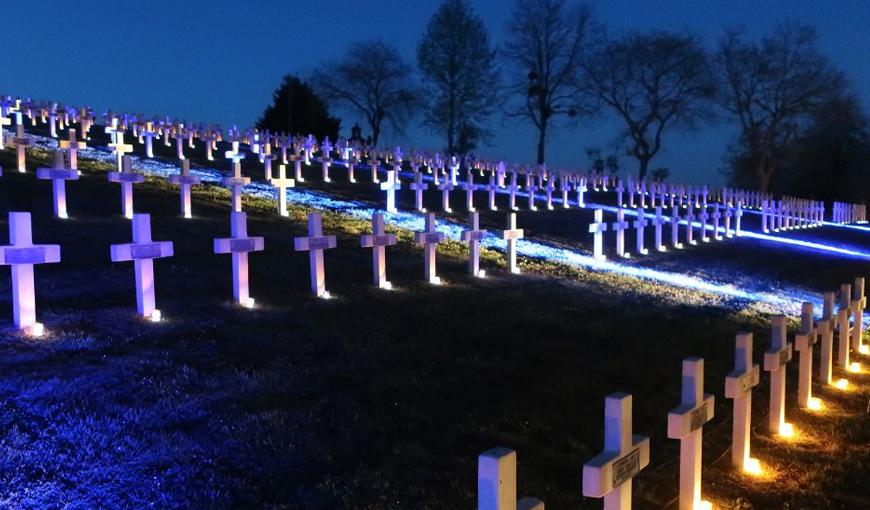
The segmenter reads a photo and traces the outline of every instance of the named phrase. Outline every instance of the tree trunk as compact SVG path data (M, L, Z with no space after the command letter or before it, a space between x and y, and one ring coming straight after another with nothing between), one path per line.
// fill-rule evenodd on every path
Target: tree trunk
M759 190L764 193L770 193L770 184L773 172L772 168L768 169L766 158L762 157L757 164L756 169L756 175L758 179Z
M541 124L539 128L539 135L537 147L537 163L540 165L544 164L545 160L545 145L547 124L547 120L542 120Z
M380 131L380 128L379 123L374 123L371 125L372 131L372 146L377 148Z
M639 157L638 160L639 164L638 173L638 179L639 181L644 179L648 172L649 163L651 158L645 157Z

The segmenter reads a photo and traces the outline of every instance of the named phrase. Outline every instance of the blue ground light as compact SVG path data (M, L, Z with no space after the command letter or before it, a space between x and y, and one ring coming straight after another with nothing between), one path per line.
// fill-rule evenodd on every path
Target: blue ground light
M682 288L706 292L728 298L736 308L748 302L760 303L770 313L799 316L802 302L812 302L819 318L822 310L822 301L816 293L794 288L778 288L775 294L759 289L739 288L725 282L705 280L692 275L663 271L610 261L600 261L580 252L524 238L518 244L518 253L524 256L584 268L621 274ZM319 192L292 188L287 190L288 201L317 209L338 211L359 219L370 220L375 212L383 212L359 202L335 199ZM742 230L744 236L766 241L776 242L802 249L819 250L852 258L870 260L870 254L823 244L783 238ZM166 177L179 172L179 167L157 160L132 156L135 168L148 175ZM400 228L415 231L424 229L424 215L400 211L393 213L384 212L384 222ZM277 201L277 189L263 182L253 182L244 188L244 194ZM81 149L80 156L115 164L115 156L105 147ZM191 174L200 176L203 183L219 185L224 174L213 168L191 168ZM439 218L436 227L450 239L459 240L465 227ZM504 242L490 232L481 242L484 247L504 252ZM41 136L34 136L36 145L46 150L56 150L57 140ZM599 208L613 212L618 209L614 206L587 203L587 209ZM637 214L631 209L623 209L629 215ZM517 196L528 195L518 191ZM870 324L870 315L864 325Z

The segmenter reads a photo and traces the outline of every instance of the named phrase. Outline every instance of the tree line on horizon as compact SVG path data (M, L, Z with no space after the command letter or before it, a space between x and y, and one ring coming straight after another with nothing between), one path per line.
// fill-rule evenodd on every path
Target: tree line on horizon
M342 121L329 113L331 108L362 118L376 146L385 128L401 134L414 118L443 139L445 153L463 155L492 140L494 118L525 122L536 128L536 163L545 164L548 137L554 130L609 115L623 126L614 138L612 154L591 147L585 150L595 172L617 172L623 157L636 161L638 178L665 178L668 170L652 164L672 131L694 131L715 123L731 123L739 129L727 149L721 170L732 185L833 200L848 192L855 201L870 198L870 133L867 116L851 82L818 47L818 34L812 25L783 23L754 40L738 29L725 30L713 48L706 48L698 36L688 31L654 30L610 34L588 5L565 0L514 0L501 48L493 44L483 21L467 0L444 0L430 19L417 46L416 69L402 57L397 47L379 38L353 43L341 58L323 63L305 78L287 75L257 124L262 129L337 138Z

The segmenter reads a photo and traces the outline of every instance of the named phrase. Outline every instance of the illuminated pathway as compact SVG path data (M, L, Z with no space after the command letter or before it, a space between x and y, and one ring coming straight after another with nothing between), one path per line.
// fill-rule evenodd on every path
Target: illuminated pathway
M809 301L814 303L816 310L822 311L821 296L795 288L779 288L776 293L740 288L723 282L706 280L690 275L647 268L610 261L599 261L584 253L528 239L519 241L518 252L523 256L595 270L621 274L682 288L697 290L722 296L743 303L752 302L764 305L765 311L799 316L802 302ZM340 211L358 219L370 220L374 212L384 212L360 202L336 199L319 192L292 188L287 190L289 200L305 206ZM166 177L179 171L176 166L160 161L133 156L136 169L150 175ZM400 228L411 230L423 230L424 218L420 214L400 211L393 213L384 213L385 221ZM253 182L244 188L244 194L273 200L277 199L276 188L263 182ZM114 163L115 156L104 149L89 148L78 151L81 157ZM223 175L218 170L203 168L191 168L191 174L200 176L203 182L218 185ZM458 240L465 226L439 219L437 223L438 229L446 234L449 239ZM481 242L487 248L503 251L504 241L490 233ZM45 137L35 136L38 146L52 151L57 145L56 141ZM587 205L615 211L614 206Z

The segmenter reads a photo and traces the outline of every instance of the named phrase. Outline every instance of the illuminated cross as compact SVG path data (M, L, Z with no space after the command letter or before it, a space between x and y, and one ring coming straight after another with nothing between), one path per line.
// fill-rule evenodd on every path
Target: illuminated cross
M779 315L771 318L771 332L770 347L764 354L764 370L770 372L770 400L769 429L771 433L786 436L791 435L791 424L785 422L786 367L792 356L792 345L786 341L786 317Z
M661 252L666 250L662 243L662 228L663 224L668 220L662 215L662 206L657 206L655 216L652 220L652 224L654 225L655 229L655 247L656 251Z
M700 210L698 217L701 221L701 228L700 233L702 242L706 243L710 241L710 239L707 233L708 220L709 216L706 205L703 205Z
M372 150L369 156L369 164L371 168L371 182L376 184L380 182L378 178L378 169L379 163L378 154Z
M241 171L241 160L245 158L245 154L238 152L237 146L234 145L234 150L225 152L225 158L232 160L232 165L233 175L229 177L224 177L221 181L224 186L230 187L231 191L231 211L241 212L242 208L242 188L250 183L250 178L242 176Z
M813 347L817 339L817 329L815 328L813 314L813 304L810 302L803 302L802 307L801 318L802 320L800 332L795 336L795 348L799 353L798 367L799 371L798 382L798 406L802 408L814 408L818 403L818 399L813 399L812 393Z
M4 114L0 116L0 150L3 150L5 147L5 141L4 126L9 126L13 122Z
M32 240L31 217L30 212L9 212L8 216L9 232L9 245L0 247L0 265L11 265L11 286L13 310L13 322L16 327L30 335L38 336L42 334L43 325L36 321L34 270L33 265L38 264L60 262L61 254L60 245L34 245Z
M758 461L750 458L751 412L752 388L760 383L760 366L752 363L753 345L753 334L746 332L739 332L736 337L735 361L734 370L726 376L725 387L725 397L733 400L733 423L731 456L733 465L739 469L751 470Z
M466 178L462 186L466 193L466 208L469 212L473 212L476 210L473 203L473 194L476 187L474 183L473 176L471 169L469 169L467 173Z
M449 168L450 174L450 181L453 186L457 186L458 184L457 177L458 171L460 167L460 163L456 156L451 156Z
M313 155L314 150L316 145L313 136L309 134L305 140L302 147L304 152L304 162L306 166L310 166L310 161Z
M361 247L366 248L373 248L373 272L374 284L378 287L384 289L392 289L392 284L387 280L386 273L386 246L392 246L396 244L397 239L395 234L389 234L385 232L383 213L374 213L372 220L372 234L365 234L361 236Z
M191 218L191 186L201 184L201 178L198 176L190 175L190 161L184 158L181 162L181 167L180 174L169 175L169 183L180 185L180 201L181 213L184 218Z
M548 210L553 210L552 195L556 188L555 181L555 175L551 174L547 180L547 183L545 187L546 195L546 206Z
M626 189L628 193L629 201L628 207L635 208L635 193L637 193L637 184L635 183L629 178L628 181L628 185ZM621 207L626 204L622 203L617 205Z
M438 186L438 189L442 191L442 209L444 212L451 213L452 211L450 204L450 193L454 188L454 186L450 179L445 179L443 183Z
M508 268L511 273L518 274L520 273L517 263L517 249L518 241L524 237L524 233L523 229L517 229L516 224L516 213L509 213L507 225L507 229L502 231L501 238L507 241L506 254L507 254Z
M259 157L264 166L264 178L267 182L271 180L272 176L272 162L277 158L272 153L271 147L271 143L264 143L260 152Z
M680 405L668 413L668 438L680 440L680 455L679 510L702 509L701 490L701 480L703 425L712 419L714 414L714 395L703 393L704 358L690 357L683 360L682 367L682 392Z
M77 170L77 152L88 147L85 142L77 141L75 129L68 129L69 140L59 140L59 148L64 151L68 152L69 156L70 166L71 170Z
M398 173L394 170L387 170L387 180L380 184L380 189L386 192L386 212L397 212L395 197L396 191L401 190L401 183L397 181L396 174Z
M579 177L576 182L575 186L575 190L577 194L578 207L585 208L584 194L587 190L587 182L585 177Z
M113 142L108 145L112 150L116 157L118 172L123 171L122 161L126 154L133 152L133 146L129 144L124 143L124 130L120 128L115 129L111 128L105 128L112 134Z
M570 187L570 178L568 174L562 174L560 177L560 186L559 186L561 194L562 206L566 209L570 207L568 195Z
M121 172L108 172L108 181L120 183L121 187L121 197L122 213L125 218L129 219L133 218L133 184L144 182L145 179L143 175L133 171L132 164L132 158L129 156L124 156L121 163Z
M679 210L679 206L676 205L672 207L672 213L670 221L671 223L671 242L672 246L676 249L680 249L684 246L679 241L679 225L680 221Z
M26 156L26 148L33 146L33 139L25 135L23 123L22 112L18 111L14 113L16 120L16 134L12 139L12 145L16 148L17 154L17 166L20 173L26 173L26 164L25 160Z
M529 210L532 211L538 211L537 207L535 204L536 194L538 187L533 179L530 173L527 178L527 187Z
M544 503L538 499L527 497L517 500L516 473L517 456L515 451L505 448L495 448L478 455L478 510L544 510Z
M507 188L509 192L509 209L513 211L517 211L518 209L516 205L516 194L519 189L517 181L517 174L514 170L511 175L511 180L510 184Z
M322 166L322 178L323 182L331 182L329 175L329 168L333 160L330 156L333 147L328 137L326 137L320 148L321 150L321 156L319 160Z
M603 233L608 230L608 225L603 220L603 211L597 208L594 212L594 220L589 226L588 232L593 234L593 255L596 260L605 260L605 257L603 253Z
M65 185L65 180L77 180L81 174L76 169L65 169L63 151L57 150L54 155L54 163L52 167L48 168L45 167L37 168L36 173L37 179L52 180L53 196L53 209L56 217L64 219L68 217L66 204ZM72 134L75 130L70 130Z
M587 497L604 498L604 510L622 510L631 509L632 479L649 464L649 437L632 434L632 395L618 392L607 396L605 400L605 421L604 448L601 453L584 464L582 472L582 494Z
M287 208L287 204L286 189L295 187L295 180L286 176L286 166L283 164L279 164L279 174L278 178L273 178L269 181L271 185L277 189L278 207L279 215L285 217L289 215Z
M640 206L642 209L646 208L647 185L645 180L640 180Z
M693 205L692 201L688 201L687 208L687 213L685 218L686 222L686 236L687 244L691 245L695 245L698 243L693 239L694 233L694 218L695 220Z
M466 230L461 233L461 239L469 244L470 255L469 260L469 271L472 276L481 278L485 277L485 271L480 269L480 243L486 236L486 230L481 230L479 226L479 212L471 212L470 217L470 229Z
M616 234L616 250L617 256L621 257L628 258L629 254L625 250L625 232L628 228L628 223L624 217L624 210L620 207L617 211L617 215L616 222L611 224L612 229Z
M140 131L140 136L144 138L145 145L146 151L146 155L149 159L154 157L153 150L153 138L158 134L155 129L152 121L147 121L143 130Z
M835 292L824 292L823 297L823 313L821 321L818 324L818 331L820 340L819 377L823 384L831 384L832 380L832 363L833 333L835 324L834 313L834 306Z
M330 295L326 289L325 278L325 271L323 255L323 251L327 249L332 249L336 247L336 236L327 235L323 235L322 230L322 219L320 213L309 213L308 218L308 237L294 237L294 247L295 251L309 251L310 275L310 282L312 291L316 297L330 298Z
M648 250L644 246L644 231L648 223L643 209L637 209L637 219L633 223L634 228L635 226L637 236L636 239L636 248L639 254L644 255L648 255Z
M155 281L153 265L153 259L173 256L173 243L169 241L152 241L151 236L150 214L135 214L132 219L133 242L126 244L111 244L110 249L111 262L134 261L134 266L137 308L139 315L157 322L161 317L160 311L155 307Z
M853 316L852 341L852 348L856 354L868 354L863 343L863 310L866 306L866 297L864 294L864 277L856 277L852 289L852 299L851 303Z
M713 220L714 234L713 239L720 241L723 239L720 233L720 227L719 229L721 215L719 203L713 203L713 212L711 216Z
M213 245L214 253L219 254L230 253L232 260L233 284L233 295L235 302L247 308L253 308L255 301L250 297L249 290L248 263L248 252L263 251L264 247L264 237L249 237L247 231L246 213L242 212L230 212L231 238L215 238Z
M213 151L218 140L218 136L213 129L209 128L203 134L201 138L206 152L206 157L208 161L214 161ZM284 157L284 161L286 164L286 148L282 148L283 153Z
M850 368L850 337L849 316L852 308L851 299L851 284L841 284L838 312L837 318L838 340L838 352L837 365L845 369Z
M624 182L619 178L617 186L615 189L617 196L616 207L623 207L624 205L623 195L625 190L623 183Z
M739 237L742 235L741 231L742 225L743 207L741 202L737 202L736 210L734 211L735 225L735 235Z
M187 135L184 130L183 125L180 125L175 128L174 137L176 143L177 155L178 160L184 160L185 158L183 150L183 145Z
M418 212L427 212L423 205L423 192L429 188L429 184L422 181L422 173L417 172L414 176L414 182L409 185L410 189L414 190L415 194L415 207Z
M306 182L302 173L302 163L304 156L301 151L289 156L289 160L294 163L294 178L297 183Z
M416 243L424 246L424 277L427 282L431 284L437 285L441 283L441 279L437 276L436 261L437 245L444 242L445 238L444 234L436 230L436 221L434 213L427 213L425 220L425 231L415 232L414 238ZM444 184L450 184L448 179Z
M481 188L488 192L488 206L490 211L497 211L496 200L496 193L499 187L496 181L496 175L492 172L489 177L489 183Z

